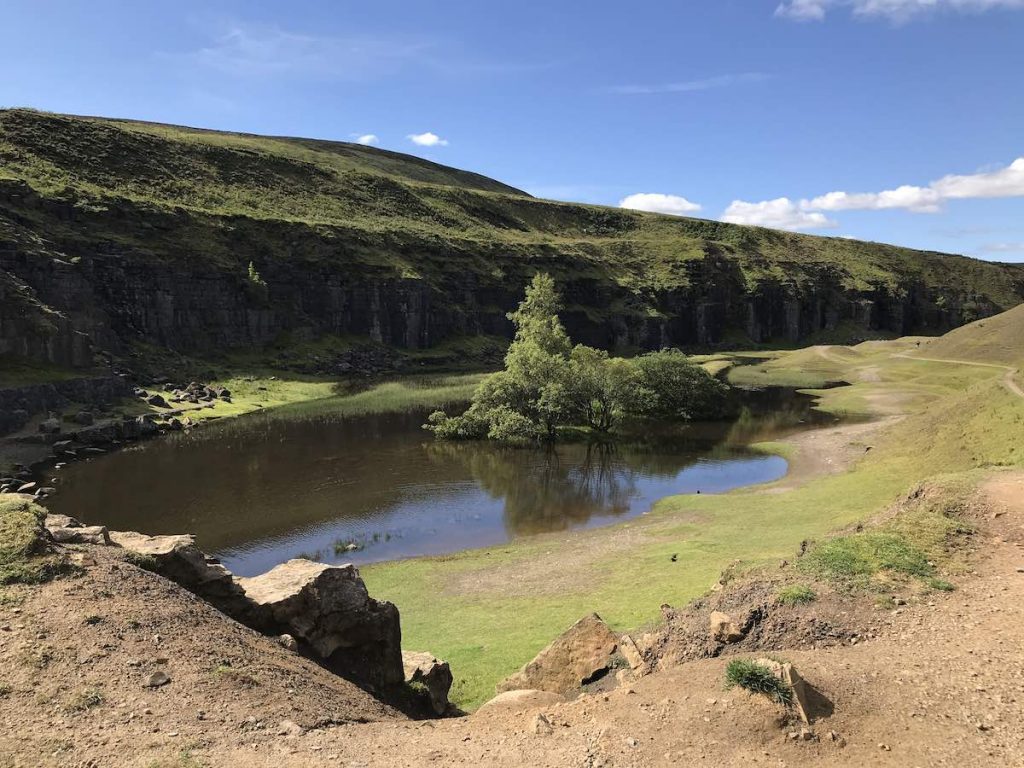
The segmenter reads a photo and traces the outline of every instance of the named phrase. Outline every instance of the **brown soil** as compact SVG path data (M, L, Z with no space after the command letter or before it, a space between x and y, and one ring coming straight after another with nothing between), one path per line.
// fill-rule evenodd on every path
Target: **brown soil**
M11 687L0 701L0 766L254 766L308 768L319 766L636 766L687 765L703 761L719 765L1000 766L1024 764L1024 676L1020 663L1024 624L1024 472L1000 472L984 484L975 511L977 526L971 568L954 593L907 594L905 607L877 607L872 599L828 592L808 606L773 610L756 621L746 641L713 658L695 637L711 607L737 611L771 602L772 580L727 586L684 615L672 613L659 641L663 655L656 672L607 692L590 693L543 710L507 711L432 722L409 722L354 687L224 617L187 593L153 575L114 560L109 551L91 550L99 561L81 577L36 588L9 588L0 616L0 681ZM760 655L769 647L788 660L831 701L835 711L813 725L813 739L795 741L778 705L721 686L729 654ZM172 682L157 689L142 688L142 679L157 667L168 670ZM294 721L303 732L278 733L284 720ZM90 707L89 689L97 689L103 698Z

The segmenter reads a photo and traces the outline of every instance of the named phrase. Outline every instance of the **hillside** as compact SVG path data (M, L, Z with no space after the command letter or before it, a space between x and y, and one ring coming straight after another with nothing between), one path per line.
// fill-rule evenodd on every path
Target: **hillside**
M927 341L919 354L947 359L1001 364L1011 366L1024 363L1024 306L1019 306L1002 314L974 322L938 338Z
M0 352L63 365L82 365L96 349L123 354L143 344L208 355L235 348L306 344L327 336L349 345L370 342L408 350L429 348L470 336L509 336L506 317L531 275L540 268L554 274L567 300L566 325L575 340L625 351L671 344L696 347L791 343L807 340L850 341L914 333L932 335L1016 305L1024 296L1024 268L883 245L536 199L494 180L401 154L346 143L217 132L149 123L0 110ZM250 262L261 280L250 280Z

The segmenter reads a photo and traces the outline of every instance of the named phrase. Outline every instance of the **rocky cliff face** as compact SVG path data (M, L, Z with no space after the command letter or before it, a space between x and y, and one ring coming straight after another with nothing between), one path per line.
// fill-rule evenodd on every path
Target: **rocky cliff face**
M536 270L552 272L565 299L564 321L574 340L614 350L801 342L827 331L836 342L889 334L935 334L1013 306L1024 298L1024 268L886 246L538 200L480 177L397 155L329 143L252 137L0 110L0 352L68 366L88 365L97 351L121 352L138 341L191 353L259 346L281 339L306 340L329 334L357 337L403 349L424 349L463 335L511 335L506 317ZM249 280L250 262L266 285Z

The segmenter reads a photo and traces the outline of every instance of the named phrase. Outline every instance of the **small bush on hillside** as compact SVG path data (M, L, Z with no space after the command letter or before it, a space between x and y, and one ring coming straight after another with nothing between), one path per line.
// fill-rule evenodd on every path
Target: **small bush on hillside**
M778 592L777 597L779 603L785 605L795 605L813 602L817 596L813 589L807 585L790 585L783 588Z
M764 664L750 660L737 659L730 661L727 665L725 675L727 689L739 687L752 693L763 695L777 703L788 705L792 700L793 693L789 685L780 679L773 670Z
M267 304L269 297L269 290L267 284L258 271L251 260L248 265L248 287L251 297L261 304Z

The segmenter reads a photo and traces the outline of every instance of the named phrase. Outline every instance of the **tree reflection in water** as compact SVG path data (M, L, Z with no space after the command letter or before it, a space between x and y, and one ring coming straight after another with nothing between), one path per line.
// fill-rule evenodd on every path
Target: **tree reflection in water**
M559 445L542 450L509 448L481 442L452 443L440 442L427 445L428 455L438 462L459 461L484 491L494 499L503 501L504 526L511 537L576 527L589 521L592 516L622 515L630 511L630 501L637 496L637 480L645 473L660 474L643 456L624 451L611 442ZM664 472L673 474L679 471L678 459Z

